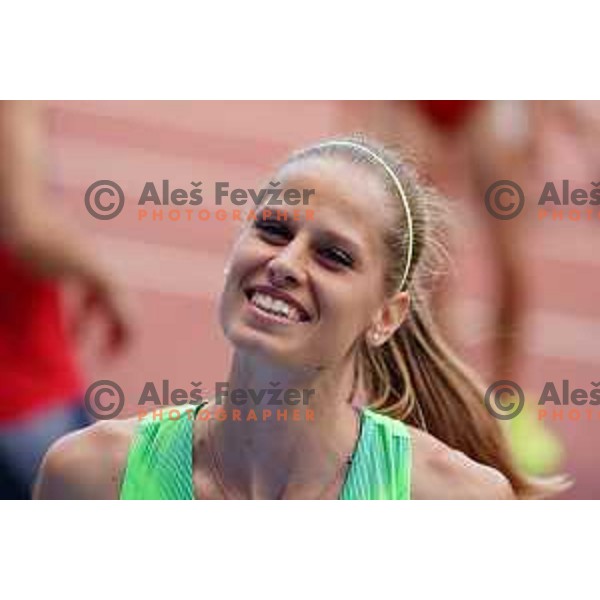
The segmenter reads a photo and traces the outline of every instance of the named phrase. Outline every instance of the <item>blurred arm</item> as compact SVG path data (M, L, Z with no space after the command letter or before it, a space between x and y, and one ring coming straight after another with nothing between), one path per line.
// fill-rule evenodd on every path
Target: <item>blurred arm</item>
M36 273L47 276L85 278L101 283L107 278L102 275L100 268L87 253L85 247L77 238L75 230L69 227L46 198L44 153L45 149L44 129L39 105L34 102L1 102L0 107L0 239L12 249L18 257L24 259Z
M90 308L99 308L111 327L110 342L111 351L121 348L128 338L128 322L113 278L103 269L90 252L88 246L58 213L46 196L44 152L46 144L42 116L39 103L34 102L0 102L0 242L7 246L35 272L40 276L74 280L83 286L86 294L86 305Z

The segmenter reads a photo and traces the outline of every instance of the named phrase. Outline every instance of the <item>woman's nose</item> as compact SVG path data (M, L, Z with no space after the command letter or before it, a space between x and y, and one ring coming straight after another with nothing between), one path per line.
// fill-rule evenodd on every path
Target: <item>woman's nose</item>
M272 258L267 267L269 282L275 286L298 285L304 282L305 277L303 261L299 248L293 248L290 244L273 258Z

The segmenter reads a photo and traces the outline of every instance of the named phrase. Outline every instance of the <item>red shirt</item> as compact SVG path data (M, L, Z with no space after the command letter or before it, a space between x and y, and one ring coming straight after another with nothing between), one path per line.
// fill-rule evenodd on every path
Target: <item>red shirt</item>
M62 404L69 404L81 401L82 389L71 340L68 339L63 319L59 286L56 281L42 279L35 276L5 248L0 245L0 424L25 416L27 413Z
M420 100L416 102L420 110L427 116L430 121L440 129L451 130L456 129L465 124L474 113L482 101L472 100Z

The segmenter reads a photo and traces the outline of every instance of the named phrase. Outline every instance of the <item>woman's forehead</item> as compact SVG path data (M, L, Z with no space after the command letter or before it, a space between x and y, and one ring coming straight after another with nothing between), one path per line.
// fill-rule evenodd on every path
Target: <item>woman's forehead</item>
M307 207L314 211L315 221L335 219L341 226L351 226L379 238L386 221L385 188L375 174L370 171L366 165L359 165L337 159L323 158L318 159L310 158L286 166L278 175L281 186L287 189L296 189L300 191L309 189L314 191L309 198Z

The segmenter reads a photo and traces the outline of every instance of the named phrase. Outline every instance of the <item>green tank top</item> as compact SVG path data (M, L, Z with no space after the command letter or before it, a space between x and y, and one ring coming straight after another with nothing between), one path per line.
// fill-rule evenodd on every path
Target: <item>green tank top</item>
M204 404L163 408L163 418L158 418L150 413L141 420L129 450L126 467L120 491L120 500L160 499L194 500L194 493L192 471L192 445L193 419ZM410 498L411 453L410 436L407 427L400 421L378 413L368 408L362 408L360 415L360 434L338 500L398 500ZM180 418L169 418L169 408L179 410Z

